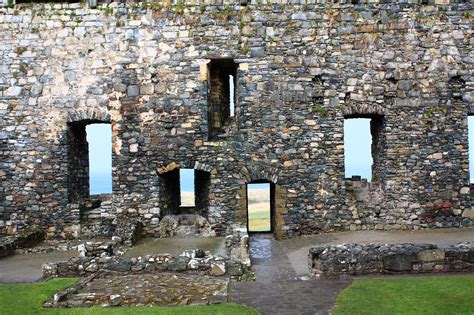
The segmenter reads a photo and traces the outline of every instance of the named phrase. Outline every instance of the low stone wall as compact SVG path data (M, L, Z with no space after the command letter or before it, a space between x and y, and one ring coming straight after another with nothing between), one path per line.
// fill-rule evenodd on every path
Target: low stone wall
M27 247L31 247L43 241L45 236L43 232L36 230L32 231L23 231L18 234L11 236L3 237L0 241L0 258L8 256L14 254L16 250Z
M347 244L315 247L310 249L309 256L310 271L316 276L331 278L346 275L390 274L444 272L474 272L474 243L467 242L453 245L449 247L443 248L430 244L373 244L364 245L358 244Z
M211 255L201 250L197 249L183 252L180 256L173 256L166 254L147 255L143 257L134 258L112 257L73 257L67 261L43 264L42 269L44 278L55 277L67 277L88 276L99 271L108 271L121 272L125 274L132 273L174 271L178 272L191 271L202 272L209 275L216 276L241 276L244 272L244 267L239 261L235 261L224 257Z

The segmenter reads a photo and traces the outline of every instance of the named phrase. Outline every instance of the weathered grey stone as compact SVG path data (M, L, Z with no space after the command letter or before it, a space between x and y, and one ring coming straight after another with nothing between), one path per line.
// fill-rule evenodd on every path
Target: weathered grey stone
M370 244L366 245L358 244L351 244L320 246L310 249L309 257L310 263L310 269L314 275L332 278L345 274L356 275L390 273L412 273L435 272L453 272L473 270L474 252L474 243L466 243L460 243L444 248L437 248L437 246L428 244Z
M445 252L443 250L439 249L435 249L433 250L429 250L423 251L418 253L418 258L423 262L430 262L435 261L444 260L445 256Z
M2 40L0 51L0 114L2 118L0 188L5 197L0 203L0 236L13 235L33 225L41 227L49 237L70 238L90 235L106 237L117 235L126 243L140 234L151 236L232 234L231 225L247 226L245 184L254 181L273 182L275 231L277 238L339 230L408 229L472 226L468 163L467 116L473 113L472 35L471 3L446 4L441 15L436 7L424 8L421 19L412 18L420 13L420 4L411 2L376 1L357 5L364 9L356 12L352 4L336 4L325 1L303 5L284 1L277 6L249 5L250 10L238 5L223 10L207 5L202 13L197 2L181 11L174 6L155 13L124 3L114 3L111 15L105 3L93 10L74 4L49 5L35 4L21 10L0 8ZM92 122L110 122L113 129L113 194L96 210L84 206L89 197L87 149L84 128ZM373 140L373 166L370 181L344 180L344 117L371 117ZM197 207L181 208L175 171L184 168L198 171ZM230 95L230 73L236 86L236 95ZM179 216L182 221L176 224L166 216ZM230 115L230 97L234 97L234 114ZM188 214L196 217L194 222L185 222ZM234 256L241 252L234 246ZM131 229L138 221L141 227Z
M265 56L265 48L263 47L253 47L250 49L250 53L252 57L261 57Z
M383 262L385 269L389 270L390 271L407 271L412 270L412 265L416 260L414 256L413 255L399 254L395 254L383 258Z
M211 264L211 275L218 276L224 275L226 272L226 265L224 261L220 262L216 262Z
M171 270L172 271L185 271L191 258L183 256L179 256L171 259L170 260L167 264L167 269Z

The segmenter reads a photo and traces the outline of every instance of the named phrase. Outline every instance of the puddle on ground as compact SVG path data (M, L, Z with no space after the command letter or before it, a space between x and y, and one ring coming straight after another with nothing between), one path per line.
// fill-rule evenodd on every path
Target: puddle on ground
M149 254L163 254L165 253L173 255L180 255L183 251L193 249L201 249L205 251L210 251L212 255L219 255L223 256L226 254L225 245L225 238L223 237L202 238L194 237L174 237L172 238L146 238L141 240L124 254L125 257L137 257Z
M0 259L0 283L21 283L39 281L42 277L42 264L48 262L55 262L68 260L70 258L77 255L77 251L52 251L54 252L44 253L18 254Z
M267 238L266 237L262 235L257 235L259 236L250 236L249 244L249 248L250 256L253 259L269 259L272 257L272 253L273 239L272 241L273 236L271 236Z

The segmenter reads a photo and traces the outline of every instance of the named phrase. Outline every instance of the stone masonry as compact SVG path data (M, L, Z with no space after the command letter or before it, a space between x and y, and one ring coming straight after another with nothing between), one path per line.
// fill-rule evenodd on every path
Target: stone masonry
M191 215L206 219L215 235L232 235L231 225L246 226L246 183L271 182L273 232L278 238L340 230L387 229L409 229L470 226L473 218L469 182L467 117L474 113L473 7L468 1L362 1L268 0L225 4L218 1L99 3L95 9L83 3L0 3L0 235L13 235L27 228L41 228L49 237L76 238L85 226L88 233L108 236L117 232L100 226L100 222L120 229L130 222L142 222L144 235L157 235L164 216ZM95 208L89 206L86 125L93 123L110 123L113 133L113 194ZM356 117L371 118L373 170L372 182L344 179L343 119ZM179 168L196 169L196 208L179 207ZM235 96L228 91L232 74ZM234 104L234 116L228 109Z
M319 246L310 249L309 262L311 272L317 277L336 278L342 275L394 274L426 273L441 272L472 272L474 268L474 244L467 242L452 245L448 247L442 248L432 244L412 244L408 243L396 244L344 244L333 246Z

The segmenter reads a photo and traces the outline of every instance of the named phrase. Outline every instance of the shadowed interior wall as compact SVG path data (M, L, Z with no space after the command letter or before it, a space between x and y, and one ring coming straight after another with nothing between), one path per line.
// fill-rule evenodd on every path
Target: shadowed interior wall
M384 117L380 115L372 115L370 123L370 130L372 138L371 154L373 159L372 170L372 181L379 181L383 180L385 171L384 155L385 141L385 137L383 132L384 128Z
M197 214L198 214L206 218L208 217L209 206L210 188L211 174L208 172L197 170L195 172L195 205Z
M160 175L160 199L161 215L162 217L169 214L198 214L206 218L207 218L209 205L210 183L210 173L205 171L195 170L194 181L194 188L195 206L181 206L181 200L180 181L181 181L179 169L177 168Z
M180 182L179 169L175 169L160 175L160 194L159 194L161 213L160 211L161 217L171 214L179 214L180 202Z
M69 175L68 182L68 194L70 202L74 201L78 201L89 196L89 156L86 129L87 121L77 122L68 124L68 171Z
M224 127L231 119L230 114L231 98L234 98L234 95L230 95L230 76L233 76L234 80L234 87L236 87L235 80L236 77L237 67L233 60L229 59L213 59L209 64L209 125L209 139L216 139L219 134L225 133Z

